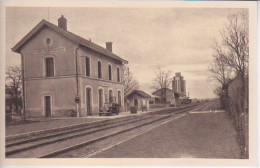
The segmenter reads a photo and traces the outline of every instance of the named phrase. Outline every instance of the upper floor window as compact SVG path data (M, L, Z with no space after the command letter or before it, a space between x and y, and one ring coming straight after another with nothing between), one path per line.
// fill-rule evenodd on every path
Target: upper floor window
M120 82L120 70L118 66L117 69L117 81Z
M85 59L86 67L86 76L90 76L90 60L87 56Z
M54 75L54 62L53 58L45 58L46 72L46 77L53 77Z
M109 76L109 80L112 80L112 69L111 65L108 65L108 70Z
M101 63L102 62L98 61L98 78L102 78L102 70Z

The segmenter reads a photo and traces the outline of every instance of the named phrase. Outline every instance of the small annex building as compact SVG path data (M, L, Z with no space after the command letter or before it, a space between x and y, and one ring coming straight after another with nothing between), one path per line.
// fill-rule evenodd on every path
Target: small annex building
M112 48L112 42L106 42L106 49L67 30L67 19L62 15L58 20L58 25L53 24L45 20L40 21L35 27L12 48L12 51L20 54L22 62L23 88L23 105L26 117L61 117L66 116L67 112L72 110L77 112L77 116L81 116L98 115L99 111L103 106L106 101L112 101L120 105L121 112L124 108L124 87L122 79L122 71L123 65L129 62L113 53Z
M129 107L133 106L137 107L138 110L148 110L150 108L149 103L149 102L151 98L151 96L143 91L139 90L134 90L131 92L127 95L126 94L127 101L129 105Z
M154 103L157 104L170 104L174 105L178 104L179 98L179 94L168 88L162 88L160 89L159 89L152 93L153 96L154 94Z

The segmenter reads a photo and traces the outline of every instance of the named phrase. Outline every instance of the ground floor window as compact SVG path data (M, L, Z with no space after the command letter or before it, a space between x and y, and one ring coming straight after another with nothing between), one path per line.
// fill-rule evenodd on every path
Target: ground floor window
M50 95L46 95L45 97L44 95L44 113L45 117L51 117L51 100L52 102L51 97Z
M103 106L103 89L99 89L98 91L99 95L99 108L102 108Z
M109 90L109 102L112 103L113 103L113 90Z
M118 105L122 106L121 105L121 91L118 91Z
M91 103L92 101L91 88L86 88L86 109L88 117L90 115L91 115L92 108L91 105L92 107Z

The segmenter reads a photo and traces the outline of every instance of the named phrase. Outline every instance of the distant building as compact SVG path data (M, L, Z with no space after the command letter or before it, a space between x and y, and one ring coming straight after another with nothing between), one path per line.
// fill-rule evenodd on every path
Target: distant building
M178 103L178 100L179 94L168 88L161 88L163 89L159 89L152 93L155 97L154 98L154 103L157 104L163 104L167 103L168 104L172 104L174 105Z
M173 77L172 86L172 90L180 95L180 97L186 97L186 80L185 82L183 75L182 77L180 72L179 72L175 74L175 77Z
M124 89L122 81L122 66L128 62L116 55L112 51L112 42L106 42L106 49L92 42L72 33L67 30L67 19L62 15L58 20L58 26L55 25L45 20L43 20L37 25L20 41L11 50L21 54L22 60L22 65L24 80L24 90L23 94L25 103L25 110L28 117L57 117L66 115L67 112L72 110L77 111L80 116L86 116L98 114L100 109L104 106L105 101L112 101L117 103L121 106L121 110L124 109Z
M136 106L138 110L142 110L146 109L145 110L149 109L149 101L151 98L152 97L148 94L140 90L135 90L133 91L126 96L127 98L127 102L129 103L129 107L134 106Z

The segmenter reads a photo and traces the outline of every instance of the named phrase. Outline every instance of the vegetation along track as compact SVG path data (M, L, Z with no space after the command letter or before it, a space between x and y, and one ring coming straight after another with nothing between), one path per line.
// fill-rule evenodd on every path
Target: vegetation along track
M99 141L106 139L110 137L125 133L125 132L129 131L160 121L170 117L170 110L173 114L185 112L195 107L194 106L190 106L174 111L172 110L174 109L161 111L161 113L156 114L168 114L163 116L157 115L143 115L139 116L122 118L115 121L111 120L110 121L93 126L89 125L83 128L75 128L70 130L66 130L58 132L49 133L41 135L23 138L20 138L16 140L11 140L7 141L6 146L6 157L12 157L16 158L23 157L44 157L42 158L51 157L56 157L65 152L71 151L93 143Z

